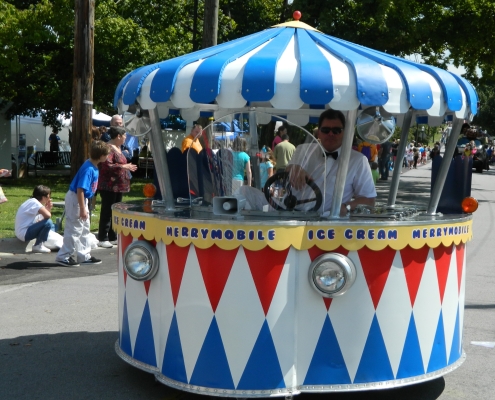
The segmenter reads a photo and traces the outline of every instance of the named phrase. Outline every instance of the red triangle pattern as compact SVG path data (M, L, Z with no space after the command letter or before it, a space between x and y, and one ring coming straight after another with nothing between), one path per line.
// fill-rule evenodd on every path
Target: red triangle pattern
M379 302L391 268L396 252L393 248L387 247L379 251L375 251L364 247L357 251L360 259L363 271L370 293L375 308L375 310Z
M167 261L169 274L174 307L175 307L177 300L185 267L186 261L190 250L190 246L181 247L173 242L166 246Z
M441 245L433 249L435 259L437 274L440 296L441 303L443 303L443 298L450 265L453 249L453 245L448 247Z
M271 304L272 299L275 291L289 251L289 248L281 251L272 250L269 246L267 246L261 250L253 251L245 249L244 250L258 294L262 307L266 316Z
M210 302L213 312L215 312L223 292L226 283L238 252L238 248L230 250L224 250L213 244L210 248L204 249L195 248L196 251L206 290L208 294Z
M151 280L148 280L143 282L144 284L145 290L148 297L149 288L151 283Z
M400 251L403 267L411 302L411 306L414 306L415 301L427 259L430 248L427 245L420 249L414 249L408 246Z
M329 253L329 252L321 249L316 246L311 247L313 248L308 249L308 253L310 257L311 261L313 261L322 254ZM348 250L341 246L338 247L338 248L331 252L332 253L338 253L347 256L349 252ZM327 298L322 296L325 306L327 310L328 311L333 299L331 298Z
M133 239L131 235L120 235L120 240L121 256L123 257L124 254L128 246L132 243ZM127 274L124 267L123 269L124 279L124 283L126 286Z
M456 256L457 268L458 288L458 294L460 294L462 275L464 263L464 259L465 245L464 243L460 242L460 244L456 246Z

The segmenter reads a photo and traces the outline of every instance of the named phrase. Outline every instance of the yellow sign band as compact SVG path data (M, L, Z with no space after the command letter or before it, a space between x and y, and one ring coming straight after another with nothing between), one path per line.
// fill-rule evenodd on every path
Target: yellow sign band
M206 223L196 220L190 222L167 220L141 214L129 214L113 210L113 228L118 233L138 238L142 236L147 240L162 241L166 244L174 243L182 247L192 244L197 247L203 249L216 245L222 249L229 250L242 246L250 250L260 250L266 246L279 251L291 246L298 250L305 250L315 246L323 250L331 251L341 246L349 251L358 250L365 246L372 250L381 250L388 246L395 250L400 250L408 246L417 249L427 246L434 249L440 245L449 246L472 240L472 220L457 222L440 221L434 224L400 225L396 224L370 225L349 224L332 226L331 220L325 225L271 225L259 225L243 222L226 223L219 221Z

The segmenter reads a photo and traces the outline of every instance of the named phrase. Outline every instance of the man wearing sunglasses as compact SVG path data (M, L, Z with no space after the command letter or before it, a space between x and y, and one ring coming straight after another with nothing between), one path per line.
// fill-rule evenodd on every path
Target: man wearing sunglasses
M312 145L302 145L298 147L288 167L291 184L295 189L304 191L306 186L306 177L311 178L322 189L326 174L325 195L325 201L323 205L323 211L330 211L338 166L338 158L341 148L344 134L345 118L342 112L335 110L327 109L320 116L318 126L315 136L322 146L326 153L322 157L321 150L311 151ZM376 196L376 192L368 160L364 155L352 149L349 163L341 209L341 215L345 215L349 211L355 209L358 204L374 206Z

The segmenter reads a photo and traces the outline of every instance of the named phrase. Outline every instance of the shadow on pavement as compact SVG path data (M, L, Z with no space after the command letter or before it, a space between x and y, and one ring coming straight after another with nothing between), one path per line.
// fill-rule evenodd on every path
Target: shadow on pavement
M2 266L2 269L22 270L31 269L42 269L55 268L68 268L52 262L35 261L37 260L29 261L25 260L23 261L13 262Z
M118 337L118 332L74 332L70 333L47 334L28 336L0 340L0 352L1 356L0 371L0 392L5 399L29 400L38 399L48 400L55 399L162 399L205 399L206 397L178 391L155 381L154 376L129 365L120 359L114 351L114 344ZM430 400L437 399L443 392L445 385L443 377L421 384L389 390L323 394L303 394L296 397L300 400L306 400L322 398L329 399L366 400L373 399Z

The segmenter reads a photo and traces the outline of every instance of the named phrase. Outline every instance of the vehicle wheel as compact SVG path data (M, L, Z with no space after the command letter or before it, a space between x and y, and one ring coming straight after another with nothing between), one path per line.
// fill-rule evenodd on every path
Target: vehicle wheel
M477 167L476 170L478 173L483 173L483 167Z

